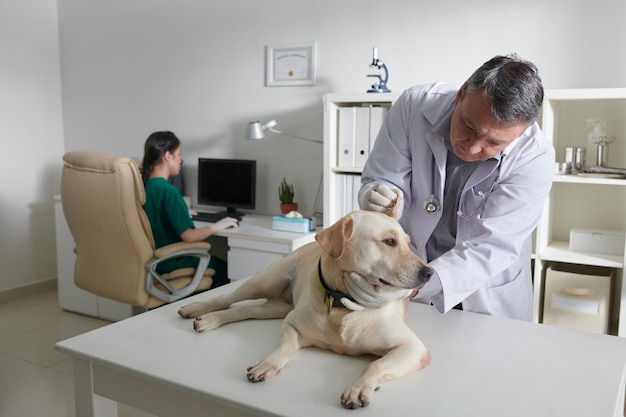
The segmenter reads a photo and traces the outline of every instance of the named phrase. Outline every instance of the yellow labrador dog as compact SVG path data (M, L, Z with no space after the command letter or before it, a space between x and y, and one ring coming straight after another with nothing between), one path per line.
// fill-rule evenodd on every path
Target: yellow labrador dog
M251 277L233 292L181 307L178 314L186 318L195 317L194 328L199 332L214 329L224 324L247 319L262 319L285 318L278 346L270 355L247 369L247 378L253 382L263 381L279 372L300 347L314 346L348 355L374 354L381 357L365 368L359 378L341 394L341 405L351 409L368 406L371 395L383 382L402 377L425 367L430 363L430 354L421 341L404 322L408 306L408 297L413 290L422 287L430 278L432 271L409 249L409 238L393 216L367 211L354 211L316 235L316 241L304 246ZM401 294L399 299L379 309L350 310L344 307L340 299L347 298L343 275L347 273L358 273L381 291L394 291ZM264 304L250 307L232 306L236 302L251 299L268 299Z

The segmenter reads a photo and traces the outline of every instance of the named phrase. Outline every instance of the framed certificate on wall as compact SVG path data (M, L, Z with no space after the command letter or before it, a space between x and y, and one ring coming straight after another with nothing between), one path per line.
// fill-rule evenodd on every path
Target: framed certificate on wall
M285 86L316 85L316 42L307 44L300 43L296 44L288 44L270 45L266 46L266 86Z

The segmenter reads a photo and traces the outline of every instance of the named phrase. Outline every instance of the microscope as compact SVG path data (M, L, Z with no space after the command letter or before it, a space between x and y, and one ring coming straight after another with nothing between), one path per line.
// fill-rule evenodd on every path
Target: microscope
M385 75L375 74L368 74L367 77L374 77L378 78L378 83L372 84L371 89L367 90L368 93L386 93L391 92L387 86L387 83L389 75L388 70L384 62L378 59L377 50L376 46L373 49L373 57L369 68L378 69L378 70L382 69Z

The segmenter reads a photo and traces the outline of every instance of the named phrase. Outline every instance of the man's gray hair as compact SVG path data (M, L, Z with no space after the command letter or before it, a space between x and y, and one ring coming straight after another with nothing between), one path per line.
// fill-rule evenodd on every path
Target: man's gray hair
M479 91L492 101L492 117L496 123L504 125L531 124L536 120L541 109L544 93L542 82L539 76L537 68L533 63L523 60L516 54L512 54L505 56L497 56L486 62L473 73L464 84L462 88L461 100L471 91Z

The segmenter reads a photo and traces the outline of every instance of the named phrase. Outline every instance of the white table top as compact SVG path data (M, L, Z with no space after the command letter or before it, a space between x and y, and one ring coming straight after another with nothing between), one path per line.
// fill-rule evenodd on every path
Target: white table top
M254 384L246 380L245 369L274 349L279 336L281 320L256 320L231 324L201 335L192 330L192 321L179 318L177 309L191 300L183 300L56 344L59 350L81 358L192 393L208 394L221 403L235 403L249 415L288 416L345 416L354 412L361 416L425 416L536 417L541 416L588 417L622 415L626 361L626 339L577 331L453 310L443 316L430 306L411 303L408 323L431 351L432 364L425 369L401 379L385 383L372 397L369 407L356 411L343 410L339 401L340 393L355 380L372 357L349 357L313 348L304 349L277 375L265 382ZM200 299L233 289L240 281L194 297Z
M268 242L279 243L286 243L293 244L296 248L304 244L313 241L315 232L307 233L302 233L279 231L272 229L272 216L264 215L247 214L240 222L238 227L222 230L217 233L218 236L222 236L230 238L238 238ZM195 221L193 222L199 227L211 224L210 223Z

